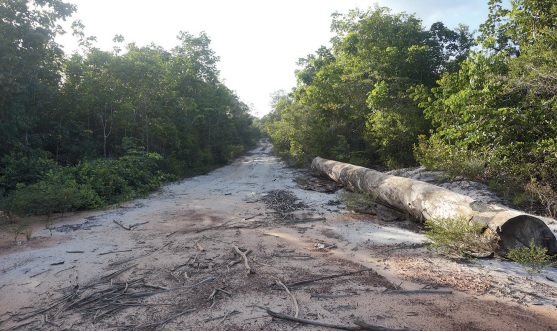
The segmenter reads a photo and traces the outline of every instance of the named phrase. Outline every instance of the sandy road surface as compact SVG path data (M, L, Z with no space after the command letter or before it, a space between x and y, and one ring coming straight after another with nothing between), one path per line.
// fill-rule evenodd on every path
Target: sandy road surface
M409 229L408 223L387 224L370 216L347 213L337 202L337 194L301 190L293 179L306 175L300 170L289 168L271 154L271 146L263 142L259 147L230 165L201 176L168 185L146 199L135 200L115 209L60 217L51 235L48 230L37 230L32 241L14 244L10 237L4 235L0 242L0 329L53 330L331 330L325 327L273 318L266 309L294 316L297 307L299 318L356 328L356 321L397 329L432 330L557 330L557 273L554 268L539 276L529 277L515 264L494 260L471 262L452 261L429 252L422 245L423 236Z

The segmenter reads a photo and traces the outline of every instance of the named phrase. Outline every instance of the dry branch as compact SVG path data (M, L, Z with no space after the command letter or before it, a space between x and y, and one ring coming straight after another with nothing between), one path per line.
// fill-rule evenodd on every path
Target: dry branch
M297 318L298 318L299 312L299 307L296 299L292 293L290 291L287 286L283 284L280 280L277 279L275 282L279 285L284 288L284 289L290 297L293 303L294 307L294 313L295 311L294 317Z
M132 229L141 225L143 225L149 223L149 221L145 221L147 222L142 222L130 225L129 226L130 230L132 230Z
M382 293L389 294L453 294L453 292L449 290L442 290L428 289L408 290L404 290L398 289L396 290L386 290Z
M116 271L101 278L101 280L103 279L108 280L112 279L118 275L138 265L139 264L135 264L130 266L129 266Z
M234 250L242 257L247 274L249 274L253 273L250 266L249 267L248 259L246 255L249 251L250 250L247 250L244 252L241 251L237 246L233 245Z
M352 292L354 293L342 294L312 294L311 296L312 298L329 299L339 298L350 297L359 295L358 293Z
M115 253L129 252L133 251L130 249L128 250L126 250L112 251L100 253L97 255L99 256Z
M129 227L124 226L123 224L115 220L113 220L113 222L122 228L128 231L131 231L131 228Z
M285 320L301 323L331 328L337 330L347 330L354 331L358 330L379 331L391 331L396 329L386 328L386 327L368 324L360 320L358 320L354 323L358 326L350 326L330 323L293 317L285 314L279 313L266 309L267 314L273 317Z
M300 281L287 284L286 286L290 288L300 286L318 281L335 278L347 276L361 273L369 271L374 271L371 269L365 269L361 270L350 272L345 273L326 276L310 279Z
M153 330L158 327L167 323L174 319L186 314L190 313L195 311L195 309L189 309L175 314L167 318L153 323L147 324L143 324L136 326L136 329L141 330Z
M221 322L218 324L220 324L228 317L234 315L240 314L242 312L235 310L231 311L233 312L226 312L225 315L220 316L212 318L205 319L205 322L213 321L216 320L221 319Z

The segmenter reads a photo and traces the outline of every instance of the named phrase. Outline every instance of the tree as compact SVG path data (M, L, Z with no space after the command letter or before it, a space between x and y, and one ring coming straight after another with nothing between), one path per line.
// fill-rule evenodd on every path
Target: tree
M43 142L40 134L34 131L35 127L43 120L42 115L54 102L60 78L60 71L64 53L54 39L57 34L63 33L57 22L70 16L76 10L74 6L59 0L5 0L0 3L0 71L0 139L3 143L0 147L0 156L16 149L28 151L29 149L41 147Z
M293 104L273 116L281 119L274 120L267 126L271 137L284 138L272 130L289 131L291 153L300 162L309 162L314 155L366 165L372 161L390 167L395 167L415 164L412 148L419 134L426 134L429 126L416 102L411 95L415 89L429 89L434 87L441 73L447 70L456 71L474 43L467 27L461 26L455 31L448 29L440 22L433 25L430 30L425 30L420 20L409 14L392 14L388 8L376 6L365 11L353 10L344 15L334 13L331 28L336 35L331 40L332 48L320 47L315 54L311 54L297 62L301 69L295 72L299 83L293 94ZM282 123L273 126L273 121ZM297 133L303 129L305 133Z
M463 64L458 72L444 74L439 83L439 87L431 90L431 95L424 94L421 100L426 114L432 121L435 128L432 136L428 139L423 138L417 152L419 160L431 167L443 168L484 180L515 195L517 202L521 200L520 188L525 189L535 196L557 196L557 178L554 172L557 162L555 143L557 132L557 67L557 17L557 4L551 1L512 0L509 8L504 8L501 1L493 0L490 4L490 13L487 21L482 26L482 50L474 53Z

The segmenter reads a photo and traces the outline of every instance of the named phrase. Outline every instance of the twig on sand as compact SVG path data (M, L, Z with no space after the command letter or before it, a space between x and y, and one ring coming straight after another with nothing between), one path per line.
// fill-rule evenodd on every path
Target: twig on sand
M359 320L355 321L356 326L352 326L342 325L324 322L313 320L298 318L284 314L275 312L269 309L266 309L267 314L273 317L281 319L300 323L313 325L327 327L337 330L344 330L355 331L359 330L376 331L395 331L396 329L387 328L382 326L372 325Z
M196 310L194 309L189 309L175 314L167 318L153 323L145 324L141 324L136 326L135 329L142 330L153 330L158 327L165 324L174 319L181 316L192 312Z
M374 271L371 269L365 269L361 270L339 274L332 275L309 279L296 282L287 284L286 286L290 288L300 286L318 281L335 278L357 274L369 271Z
M131 231L131 228L123 225L123 224L115 220L113 220L113 222L122 228L128 231Z
M428 289L408 290L397 289L395 290L386 290L382 293L389 294L453 294L453 292L449 290L442 290Z
M354 292L350 293L342 294L311 294L312 299L313 298L324 299L330 299L339 298L350 297L359 295L358 293Z
M141 225L143 225L149 223L149 221L145 221L147 222L142 222L130 225L129 226L130 230L132 230L132 229Z
M134 251L131 249L127 249L129 250L121 250L115 251L111 251L100 253L97 255L100 256L114 253L118 253L129 252Z
M233 245L234 250L241 256L244 262L244 266L246 270L247 274L249 274L253 273L250 266L249 267L248 259L246 255L246 253L250 250L247 250L244 252L241 251L237 246Z
M101 278L101 280L108 280L112 279L118 275L138 265L139 264L134 264L116 271Z
M298 318L299 312L299 307L297 301L295 297L290 291L287 286L283 284L280 280L277 279L275 282L279 285L284 288L287 293L290 297L294 305L294 313L295 311L294 317L297 318Z
M132 229L141 225L149 223L149 221L138 223L127 226L125 226L121 223L115 220L113 220L113 222L124 229L129 231L134 230Z
M207 322L216 320L220 319L219 325L228 317L234 315L240 314L242 312L235 310L234 310L230 312L226 312L224 315L212 318L205 319L205 322Z

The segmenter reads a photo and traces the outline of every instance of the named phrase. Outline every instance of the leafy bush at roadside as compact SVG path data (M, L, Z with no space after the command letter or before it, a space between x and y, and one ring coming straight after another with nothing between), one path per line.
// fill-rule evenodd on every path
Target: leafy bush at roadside
M74 167L69 167L52 170L36 183L28 184L20 183L7 195L0 197L0 210L10 214L15 214L20 216L39 215L45 215L49 216L53 213L90 209L95 209L134 198L144 196L161 185L166 178L158 169L158 163L161 159L160 155L132 151L117 160L99 159L81 163Z
M427 238L426 244L429 248L446 255L460 257L478 254L490 253L494 251L496 245L493 239L483 234L484 226L479 224L471 223L462 218L442 218L425 220L425 234Z
M531 275L539 273L546 268L552 266L556 266L557 262L554 261L557 256L551 256L547 254L547 248L535 245L533 239L528 246L524 246L520 248L516 248L510 249L507 254L507 258L518 263Z

